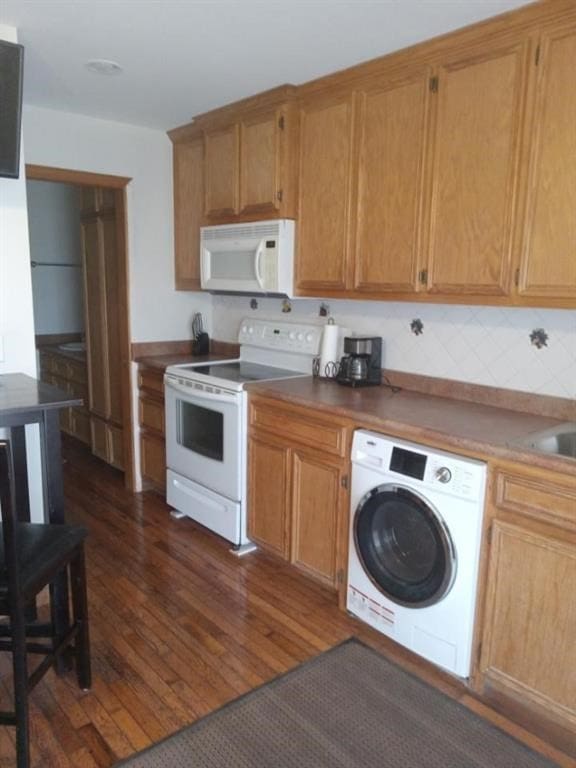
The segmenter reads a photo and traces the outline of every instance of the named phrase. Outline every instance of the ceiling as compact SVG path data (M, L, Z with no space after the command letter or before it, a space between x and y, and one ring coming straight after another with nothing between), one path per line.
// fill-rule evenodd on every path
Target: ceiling
M17 27L19 40L25 47L25 103L167 130L190 120L191 116L286 82L297 84L401 48L439 34L526 4L526 0L1 0L0 23ZM86 70L85 61L96 58L115 60L125 69L121 75L101 76Z

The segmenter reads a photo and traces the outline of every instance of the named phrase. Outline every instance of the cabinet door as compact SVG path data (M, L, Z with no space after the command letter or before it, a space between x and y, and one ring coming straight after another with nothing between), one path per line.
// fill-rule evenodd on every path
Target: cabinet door
M230 217L238 213L239 157L239 126L235 124L224 129L206 132L204 145L205 151L204 161L205 201L205 213L208 218Z
M105 295L105 285L102 222L99 218L88 218L81 222L83 249L83 258L85 289L85 310L87 349L89 380L90 410L103 418L108 418L109 412L108 368L108 346Z
M119 424L122 424L122 410L121 372L122 360L119 329L121 318L120 298L121 300L119 269L117 247L117 223L115 211L112 210L101 218L101 229L104 273L102 278L104 287L105 319L105 325L107 341L107 357L108 391L109 405L107 418Z
M90 419L91 435L91 446L93 454L107 462L109 462L110 458L108 434L108 426L106 422L92 415Z
M274 110L242 121L240 128L240 212L249 214L256 213L269 213L279 210L282 194L280 176L280 114Z
M341 504L341 469L337 466L324 463L320 457L316 457L295 449L292 454L292 512L291 561L316 579L331 587L337 587L337 561L340 514Z
M558 32L545 34L541 40L538 60L534 123L531 132L533 140L526 218L518 291L521 296L545 298L549 297L570 299L576 297L576 100L575 89L576 29L564 29Z
M146 479L150 480L157 485L164 488L166 484L166 468L165 441L158 437L145 432L141 432L140 437L141 459L142 476Z
M173 151L174 175L174 218L175 258L175 287L179 290L200 290L200 226L203 215L204 197L203 165L204 161L203 139L200 137L192 141L174 145Z
M505 50L493 50L447 64L440 68L438 77L437 118L434 136L434 164L430 222L428 289L434 293L506 296L510 291L512 235L515 212L515 190L520 142L519 137L527 69L527 46L523 45Z
M288 527L289 491L289 450L259 437L251 437L249 447L249 501L248 534L250 539L286 559L289 551Z
M298 246L296 269L298 294L319 296L324 292L344 290L349 282L349 232L352 161L353 119L353 98L351 94L339 99L329 101L316 99L302 106L300 114L300 136Z
M576 544L574 537L559 529L552 535L545 534L542 529L528 529L496 520L493 525L481 666L485 679L499 690L532 705L567 726L576 724L576 601Z
M355 289L367 293L405 292L410 293L418 290L418 273L421 261L422 233L422 216L425 176L430 71L426 70L412 80L398 84L375 85L361 90L359 101L359 157L355 249Z

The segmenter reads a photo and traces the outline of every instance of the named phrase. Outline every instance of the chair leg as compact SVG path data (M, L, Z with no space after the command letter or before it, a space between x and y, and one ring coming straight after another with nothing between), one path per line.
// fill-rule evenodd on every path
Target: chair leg
M84 547L80 545L77 556L71 562L71 586L74 620L78 626L78 632L75 642L76 670L79 688L86 690L91 687L91 667L88 610Z
M57 576L50 585L50 599L51 619L55 634L57 638L64 636L70 625L68 601L68 587L67 572L65 568ZM56 671L59 676L64 675L71 667L69 655L62 653L56 661Z
M24 622L24 606L20 605L13 613L12 626L12 652L14 691L14 709L16 720L16 734L17 768L28 768L30 760L29 733L28 681L25 623Z

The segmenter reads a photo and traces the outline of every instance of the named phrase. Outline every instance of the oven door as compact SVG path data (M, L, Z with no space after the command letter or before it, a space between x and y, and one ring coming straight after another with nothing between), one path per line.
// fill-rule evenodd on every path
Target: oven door
M243 393L233 392L213 392L194 387L194 382L165 376L167 466L172 471L232 500L240 500L242 491L243 440Z

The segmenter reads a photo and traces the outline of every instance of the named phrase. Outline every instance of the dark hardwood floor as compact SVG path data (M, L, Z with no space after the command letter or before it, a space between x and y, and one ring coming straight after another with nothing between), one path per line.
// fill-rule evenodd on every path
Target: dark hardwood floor
M272 557L257 553L239 559L230 554L226 543L187 520L173 521L163 500L152 492L134 496L124 491L121 474L91 456L80 444L65 441L65 481L69 520L86 524L90 532L87 550L94 683L90 693L78 690L73 672L60 679L51 671L32 693L31 713L33 765L54 768L104 768L193 721L230 700L354 634L474 709L567 767L575 763L473 699L460 685L337 609L336 596ZM15 766L13 728L0 727L0 767ZM10 692L10 671L5 657L1 667L0 705L6 705Z

